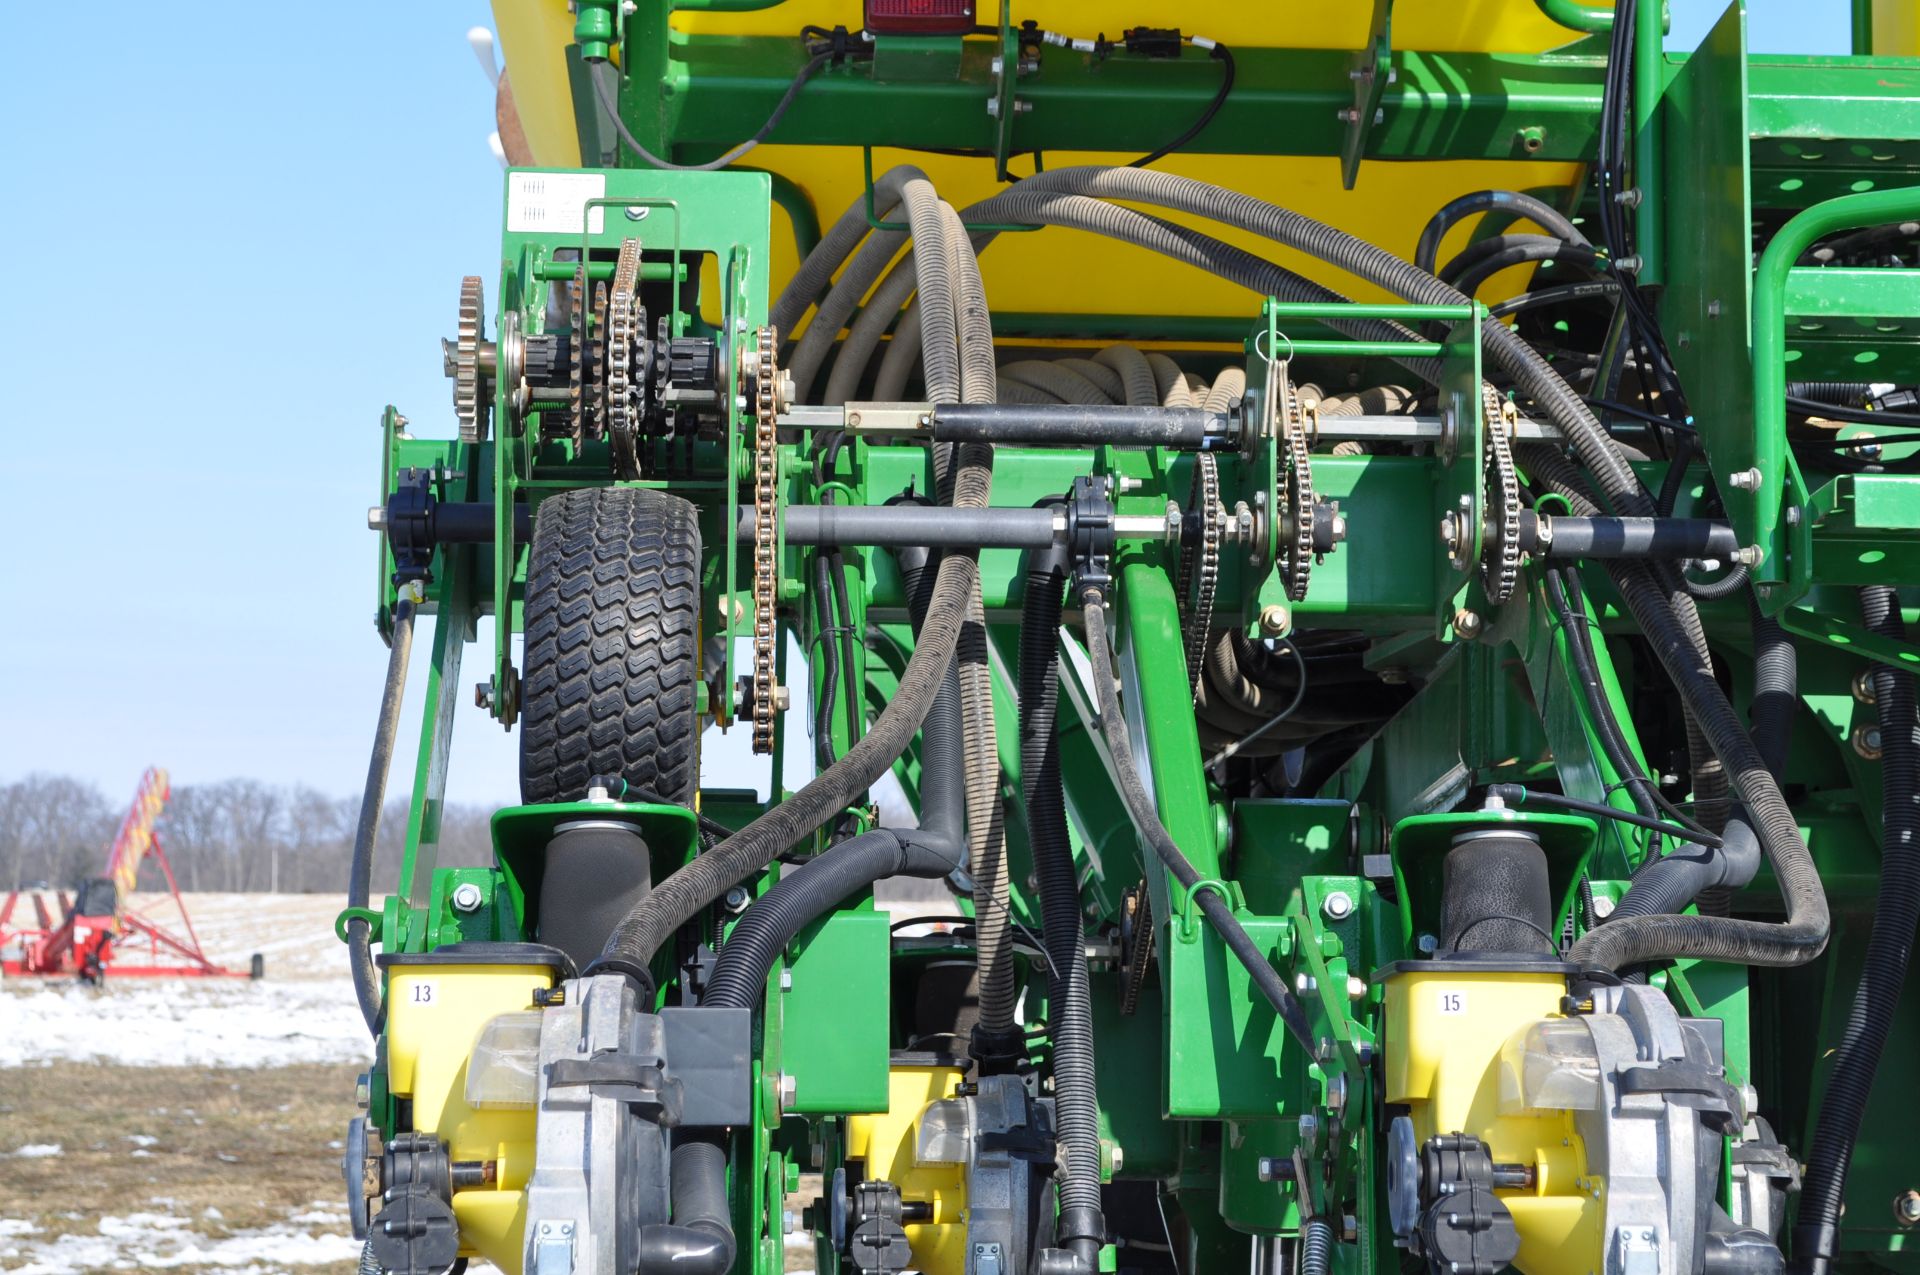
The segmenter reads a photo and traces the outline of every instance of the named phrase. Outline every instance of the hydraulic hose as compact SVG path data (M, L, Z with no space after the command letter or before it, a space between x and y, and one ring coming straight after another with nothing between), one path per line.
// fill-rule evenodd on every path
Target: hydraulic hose
M1564 262L1591 270L1601 268L1601 259L1592 248L1571 244L1555 238L1531 235L1503 235L1490 238L1472 246L1453 261L1439 277L1465 295L1474 295L1485 281L1507 268L1537 262Z
M907 367L917 360L919 348L918 310L902 311L918 284L911 252L897 261L855 318L837 354L821 402L827 405L841 405L854 396L872 360L872 353L891 324L895 327L888 351L889 360L907 360ZM899 372L900 383L904 385L907 370ZM890 401L876 389L876 400Z
M365 909L369 905L372 870L389 774L398 730L410 655L416 605L404 592L394 605L388 665L350 865L347 905L349 909ZM358 1004L368 1031L377 1038L380 1034L383 1006L379 976L372 957L370 924L357 916L346 923L351 974Z
M1831 925L1824 890L1793 815L1753 741L1714 680L1710 662L1702 659L1667 595L1642 566L1615 562L1607 564L1612 578L1682 700L1697 716L1699 729L1728 769L1733 790L1741 798L1786 902L1787 920L1777 924L1727 917L1662 915L1629 918L1592 929L1573 946L1570 959L1614 969L1660 960L1691 957L1754 965L1791 966L1814 959L1824 949ZM1564 458L1551 448L1532 445L1523 448L1522 462L1534 480L1564 497L1577 515L1599 512Z
M1078 878L1067 826L1057 729L1059 632L1068 563L1065 547L1054 547L1031 554L1026 573L1019 661L1021 776L1029 842L1041 897L1044 942L1049 966L1048 1018L1058 1133L1065 1160L1057 1180L1060 1203L1059 1238L1082 1259L1082 1269L1095 1270L1106 1227L1101 1205L1099 1122L1092 1016Z
M764 868L774 857L824 824L888 770L919 730L953 656L978 567L973 554L952 551L942 557L920 638L900 678L895 696L862 737L840 759L801 790L655 886L616 929L596 966L625 974L645 989L653 985L648 965L670 935L735 884ZM991 486L991 450L963 445L954 482L954 506L965 508L985 507Z
M726 1191L727 1157L721 1131L682 1130L675 1133L670 1165L670 1194L674 1223L641 1226L639 1235L638 1268L640 1275L726 1275L733 1265L736 1249Z
M1917 735L1914 677L1887 664L1874 664L1871 674L1882 744L1882 861L1871 935L1861 973L1815 1124L1793 1236L1794 1264L1800 1275L1827 1275L1836 1259L1847 1175L1875 1077L1909 971L1920 907L1920 739ZM1898 597L1891 587L1861 589L1862 614L1873 633L1899 641L1905 638Z
M1316 1052L1315 1042L1303 1007L1267 958L1236 919L1218 889L1211 887L1194 890L1202 878L1165 829L1134 763L1108 645L1104 607L1104 591L1097 587L1082 587L1082 601L1088 653L1098 702L1099 725L1107 745L1116 782L1133 824L1168 873L1180 885L1208 925L1215 930L1295 1040L1312 1057Z
M1045 392L1062 403L1087 405L1111 404L1114 400L1102 387L1080 372L1043 360L1022 360L1005 365L999 371L1003 378Z
M1158 382L1150 361L1135 347L1123 343L1102 348L1095 356L1095 361L1114 370L1120 376L1124 391L1124 402L1130 406L1157 406L1161 402Z
M809 326L787 359L796 401L809 401L817 372L855 308L881 278L907 238L901 231L875 231L867 238L818 307Z
M1464 195L1450 202L1435 213L1423 230L1417 245L1414 260L1419 268L1430 273L1434 270L1439 247L1446 233L1463 218L1479 213L1494 212L1534 222L1550 235L1583 246L1590 246L1589 240L1569 218L1538 198L1519 192L1499 190L1485 190Z
M1149 366L1153 372L1161 406L1168 407L1186 407L1195 405L1181 369L1170 357L1154 350L1146 355Z
M1600 747L1617 779L1624 785L1638 813L1652 818L1657 812L1657 790L1635 761L1617 717L1613 712L1598 670L1597 656L1591 646L1584 607L1576 613L1560 571L1550 568L1543 572L1545 588L1565 638L1569 659L1589 710Z
M1108 403L1118 404L1126 401L1126 387L1121 377L1111 368L1092 359L1070 358L1061 358L1054 361L1055 366L1076 373L1095 385Z

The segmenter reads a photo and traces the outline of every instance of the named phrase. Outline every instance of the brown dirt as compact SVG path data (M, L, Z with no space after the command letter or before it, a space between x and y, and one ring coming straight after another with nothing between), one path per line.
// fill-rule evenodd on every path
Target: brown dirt
M190 1218L192 1230L217 1239L241 1230L286 1225L290 1217L319 1206L334 1209L342 1199L339 1143L350 1113L356 1069L349 1066L310 1065L258 1070L217 1070L60 1063L0 1071L0 1153L31 1144L59 1144L62 1154L40 1158L8 1157L0 1171L0 1217L33 1223L41 1236L94 1233L100 1217L148 1211ZM327 1267L307 1266L316 1275Z

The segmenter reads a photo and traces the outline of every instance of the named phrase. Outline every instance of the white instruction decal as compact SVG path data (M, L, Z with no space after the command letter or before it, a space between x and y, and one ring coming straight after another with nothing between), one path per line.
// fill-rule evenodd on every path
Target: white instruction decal
M1443 1015L1458 1015L1466 1012L1464 992L1459 990L1439 990L1438 995L1438 1012Z
M515 233L580 233L582 214L588 201L605 197L605 175L600 173L516 173L509 174L507 231ZM604 208L591 209L587 230L599 234L604 228Z

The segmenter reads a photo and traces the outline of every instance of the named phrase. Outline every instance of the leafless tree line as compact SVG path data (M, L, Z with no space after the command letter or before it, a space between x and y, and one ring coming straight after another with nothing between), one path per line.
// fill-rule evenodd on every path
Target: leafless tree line
M216 783L175 786L159 826L159 840L183 891L341 892L345 891L360 799L333 797L304 786L279 787L248 779L232 779ZM92 785L70 777L35 773L0 785L0 886L15 889L40 885L68 888L84 877L101 874L130 797L110 798ZM490 862L489 812L480 806L450 805L443 810L439 857L440 865L472 865ZM373 879L376 895L394 888L405 839L407 799L390 800L382 818ZM157 863L142 871L142 889L165 888Z

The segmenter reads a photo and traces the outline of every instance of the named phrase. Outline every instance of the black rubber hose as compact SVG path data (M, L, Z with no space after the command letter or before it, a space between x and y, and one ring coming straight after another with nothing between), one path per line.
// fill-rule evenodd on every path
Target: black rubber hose
M825 771L835 761L831 730L839 677L838 649L834 637L830 602L832 594L828 550L820 549L814 556L816 622L820 640L821 684L814 717L814 736L816 771ZM849 696L858 695L850 687Z
M1500 190L1485 190L1464 195L1451 201L1435 213L1423 230L1417 245L1414 260L1421 270L1433 273L1439 247L1447 232L1461 220L1476 213L1493 212L1531 221L1550 234L1579 245L1590 246L1588 239L1572 221L1559 211L1536 197L1519 192Z
M1107 639L1103 590L1086 586L1081 592L1091 673L1098 699L1099 724L1112 761L1114 775L1132 822L1169 874L1188 894L1205 921L1214 929L1299 1045L1311 1057L1316 1056L1316 1044L1303 1007L1269 960L1241 926L1217 888L1194 890L1202 878L1168 833L1142 783L1132 756Z
M1442 280L1471 297L1487 279L1510 267L1538 262L1565 262L1573 266L1592 270L1600 268L1601 260L1593 249L1541 236L1509 235L1494 237L1475 245L1449 266Z
M1107 1227L1101 1205L1100 1141L1093 1023L1078 879L1067 823L1057 728L1059 631L1068 563L1064 546L1033 552L1026 569L1018 669L1021 778L1029 844L1041 898L1043 937L1049 964L1048 1018L1058 1139L1065 1152L1057 1181L1060 1208L1057 1237L1081 1259L1083 1270L1096 1270Z
M1616 969L1651 961L1690 957L1756 965L1789 966L1809 962L1824 950L1831 926L1823 886L1792 813L1741 721L1714 680L1711 662L1701 657L1672 600L1642 565L1610 562L1609 573L1683 702L1697 715L1698 727L1731 774L1732 788L1743 799L1786 904L1787 918L1781 924L1710 916L1649 916L1598 927L1581 938L1569 958ZM1534 481L1562 495L1577 514L1598 512L1578 474L1557 451L1529 445L1522 460Z
M657 885L616 930L596 967L626 975L643 989L652 989L651 959L667 939L703 908L829 820L891 767L919 730L951 662L977 573L977 562L970 553L953 552L943 555L921 636L902 674L892 701L847 753L801 790ZM991 449L964 445L954 486L954 506L978 508L986 504L991 485Z
M673 1223L641 1226L639 1235L638 1266L639 1275L725 1275L732 1267L736 1251L727 1196L727 1158L722 1132L702 1130L681 1130L675 1136L670 1165L670 1183Z
M1887 664L1875 664L1871 672L1882 744L1882 860L1871 935L1861 973L1815 1125L1794 1230L1794 1267L1802 1275L1827 1275L1836 1257L1847 1176L1873 1084L1907 977L1920 913L1920 793L1920 740L1917 736L1914 677ZM1898 641L1906 638L1897 595L1891 587L1861 589L1862 611L1870 631Z
M347 907L365 909L369 905L372 872L386 790L398 730L413 635L415 603L404 595L394 604L388 667L350 863ZM379 976L372 957L370 925L365 919L353 918L346 925L351 973L358 1004L368 1030L376 1038L380 1035L383 1006Z
M1545 588L1564 635L1576 682L1584 698L1604 756L1641 815L1653 817L1657 810L1654 786L1635 762L1600 677L1584 611L1576 615L1560 571L1550 567L1543 572Z
M956 669L951 664L922 725L920 826L910 829L878 829L844 841L790 872L743 913L733 927L701 1003L713 1007L751 1007L757 1004L774 963L799 932L815 919L884 878L898 873L940 879L964 864L966 857L964 760L961 754L961 697Z
M1729 821L1717 847L1696 842L1683 844L1667 855L1647 861L1635 874L1630 887L1606 922L1611 925L1635 917L1680 913L1705 891L1738 889L1751 882L1763 858L1757 836L1742 812L1737 811Z
M751 1008L758 1004L774 962L802 929L846 899L871 887L876 881L910 869L908 852L894 829L877 829L841 842L786 875L743 913L732 929L700 1003L703 1008ZM937 870L914 875L944 876L955 864L941 859Z

